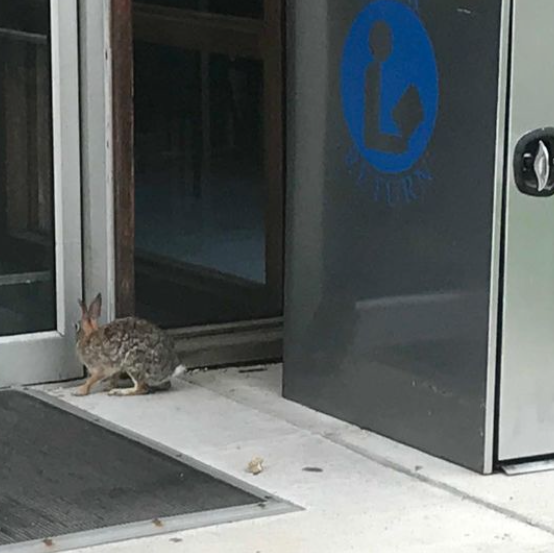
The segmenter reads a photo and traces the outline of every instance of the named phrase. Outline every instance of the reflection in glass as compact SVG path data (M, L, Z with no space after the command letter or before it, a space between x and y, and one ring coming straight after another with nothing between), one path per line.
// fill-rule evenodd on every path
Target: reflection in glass
M19 334L56 329L55 293L52 132L49 0L3 0L0 4L0 336Z
M155 5L156 6L194 10L233 16L257 18L263 18L264 11L263 6L263 0L165 0L134 0L135 4Z
M229 322L277 315L280 307L269 300L266 283L266 252L263 111L263 63L257 60L233 59L223 55L206 54L165 46L135 43L136 283L137 311L165 326L186 326L200 324Z

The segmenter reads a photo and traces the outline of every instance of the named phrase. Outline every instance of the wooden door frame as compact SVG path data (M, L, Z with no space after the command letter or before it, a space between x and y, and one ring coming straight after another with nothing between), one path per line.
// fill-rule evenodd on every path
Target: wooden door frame
M264 61L264 89L265 163L267 195L266 208L266 254L267 286L278 296L270 299L282 303L284 224L284 21L284 0L264 0L264 20L234 18L196 12L185 21L173 20L173 38L181 42L192 36L197 48L213 51L220 45L220 53L246 54ZM115 308L117 317L135 314L135 267L134 150L133 61L133 24L144 34L152 27L135 15L133 23L133 0L111 0L111 22L110 26L112 65L112 135L115 231ZM215 37L201 44L205 28L211 28ZM172 9L162 9L158 15L167 21ZM229 44L229 36L233 37L233 52L228 52ZM149 17L157 9L149 7Z
M134 311L135 288L134 259L135 212L134 205L134 117L133 94L133 47L132 0L111 0L110 35L112 62L112 164L114 193L115 291L115 311L117 317L132 315Z

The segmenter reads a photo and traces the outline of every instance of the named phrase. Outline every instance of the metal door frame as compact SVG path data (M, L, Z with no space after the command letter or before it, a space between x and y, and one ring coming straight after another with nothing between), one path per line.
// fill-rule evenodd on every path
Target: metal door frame
M50 1L53 122L54 210L55 222L55 269L57 324L56 330L0 338L0 386L62 380L80 376L82 370L75 359L73 325L78 311L76 300L81 296L82 284L81 195L79 81L78 15L76 0Z
M491 258L490 275L488 357L486 385L483 473L491 474L495 467L497 449L498 393L500 352L501 326L500 321L502 314L501 306L503 265L505 196L506 180L506 156L508 104L510 70L511 24L513 15L512 0L502 0L502 11L500 24L498 90L495 169L493 211L493 225L491 239Z
M111 0L79 0L81 111L81 131L84 138L81 149L82 161L83 257L83 284L86 298L91 298L101 291L103 296L102 321L111 321L115 316L114 206L114 149L112 143L112 52L110 26L111 16Z

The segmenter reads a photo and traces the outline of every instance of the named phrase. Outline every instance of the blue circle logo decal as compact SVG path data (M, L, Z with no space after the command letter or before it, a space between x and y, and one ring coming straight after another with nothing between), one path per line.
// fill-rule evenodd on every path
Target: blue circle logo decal
M383 173L399 173L409 170L424 155L434 130L437 117L439 98L438 71L433 46L421 21L413 10L396 0L375 0L362 10L354 22L345 43L341 69L341 88L343 111L352 137L361 155L377 170Z

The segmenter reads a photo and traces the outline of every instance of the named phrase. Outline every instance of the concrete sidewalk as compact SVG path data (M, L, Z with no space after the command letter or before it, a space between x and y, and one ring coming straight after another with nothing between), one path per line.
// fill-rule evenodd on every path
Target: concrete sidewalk
M157 552L293 553L391 552L440 553L500 552L505 553L554 553L554 473L509 477L502 475L483 477L287 401L280 397L281 370L277 365L263 371L246 373L235 370L196 373L177 383L173 392L134 398L113 398L101 393L84 398L72 397L67 389L54 389L49 392L77 406L184 453L303 507L301 512L97 547L87 551L147 553ZM256 477L248 474L244 468L256 455L265 458L265 471ZM317 467L322 472L306 472L305 467Z

